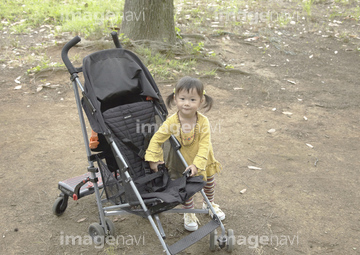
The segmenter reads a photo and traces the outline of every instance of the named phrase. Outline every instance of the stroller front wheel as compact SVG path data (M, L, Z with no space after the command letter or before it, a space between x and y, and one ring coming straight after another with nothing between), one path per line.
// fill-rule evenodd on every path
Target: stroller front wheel
M108 233L105 235L110 236L115 236L115 226L113 222L108 218L105 218L105 220L107 227Z
M215 230L211 232L210 235L210 251L212 251L212 252L216 250L217 240L217 231Z
M104 241L105 236L105 232L103 227L98 223L92 223L89 227L88 232L89 230L89 234L93 240L94 244L97 245L102 245Z
M234 231L232 229L228 229L227 234L228 234L227 237L227 243L226 250L231 253L234 249L235 244L235 240Z

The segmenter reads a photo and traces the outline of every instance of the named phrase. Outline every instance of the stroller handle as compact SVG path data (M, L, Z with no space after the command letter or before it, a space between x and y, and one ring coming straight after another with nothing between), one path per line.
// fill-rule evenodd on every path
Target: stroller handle
M73 75L73 74L78 72L76 68L73 65L69 59L68 54L69 50L73 47L82 40L81 39L79 36L77 36L72 39L72 40L65 44L65 45L62 50L61 55L63 61L70 74Z
M113 31L111 34L112 38L116 48L122 48L120 43L119 40L117 32Z

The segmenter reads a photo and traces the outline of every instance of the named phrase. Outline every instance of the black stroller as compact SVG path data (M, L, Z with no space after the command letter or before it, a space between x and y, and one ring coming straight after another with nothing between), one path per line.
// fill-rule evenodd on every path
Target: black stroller
M89 228L89 233L95 242L107 236L115 236L115 227L113 223L107 216L119 215L125 213L129 213L141 216L148 219L161 243L166 254L177 254L206 236L210 233L210 250L216 250L216 244L230 252L234 249L234 232L230 229L226 231L202 189L205 184L201 177L188 177L188 173L184 173L182 177L172 181L164 166L159 166L159 172L152 173L147 162L144 161L144 154L148 144L159 122L163 122L167 116L167 111L160 93L150 73L135 54L122 48L117 37L117 33L113 32L112 35L116 48L96 52L85 57L81 68L74 68L68 57L68 51L82 40L78 36L74 38L63 47L62 58L71 76L74 91L89 165L86 174L59 182L58 187L61 193L53 205L53 213L58 216L62 215L66 210L69 196L76 200L88 195L95 193L99 214L99 223L92 223ZM193 195L200 191L213 214L213 218L208 223L169 247L164 241L166 236L162 227L158 214L162 212L197 213L208 213L208 209L178 209L173 207L183 203ZM89 148L89 142L83 113L83 109L88 119L92 130L98 134L98 147L93 150ZM186 162L179 151L180 145L174 136L169 141L186 168ZM82 86L78 75L82 71L84 76L86 86ZM216 231L217 227L221 227L221 235L217 238ZM103 208L104 200L112 205ZM107 199L101 200L104 192ZM80 100L79 88L83 96Z

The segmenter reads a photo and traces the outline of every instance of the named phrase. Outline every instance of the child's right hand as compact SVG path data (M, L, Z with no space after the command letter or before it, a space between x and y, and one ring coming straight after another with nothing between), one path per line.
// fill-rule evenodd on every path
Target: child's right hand
M165 163L162 161L158 161L160 162L149 162L150 168L152 171L157 172L158 170L158 165L163 164Z

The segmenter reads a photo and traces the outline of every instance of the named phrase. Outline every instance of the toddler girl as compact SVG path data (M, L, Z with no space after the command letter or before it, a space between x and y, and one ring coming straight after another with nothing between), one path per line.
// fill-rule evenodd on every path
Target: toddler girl
M205 92L203 85L199 79L188 77L184 77L178 81L173 93L168 96L167 100L167 104L171 109L171 104L175 104L178 111L167 119L153 136L151 140L144 159L149 162L150 167L153 171L157 171L157 166L164 163L162 145L171 135L174 135L181 145L180 151L189 166L185 170L191 169L191 176L196 176L201 175L207 182L204 188L204 192L214 208L216 213L221 220L225 219L225 215L216 203L214 203L214 174L220 171L221 166L214 156L210 135L210 125L206 116L197 111L202 105L207 111L211 109L213 101ZM184 227L189 231L194 231L198 229L198 219L194 213L184 213ZM176 160L170 156L167 165L170 170L175 170L182 166L182 164L174 164ZM193 209L194 205L193 198L190 198L184 205L184 209ZM207 205L204 201L203 208L207 209ZM177 171L183 172L183 168ZM209 214L212 216L210 209Z

